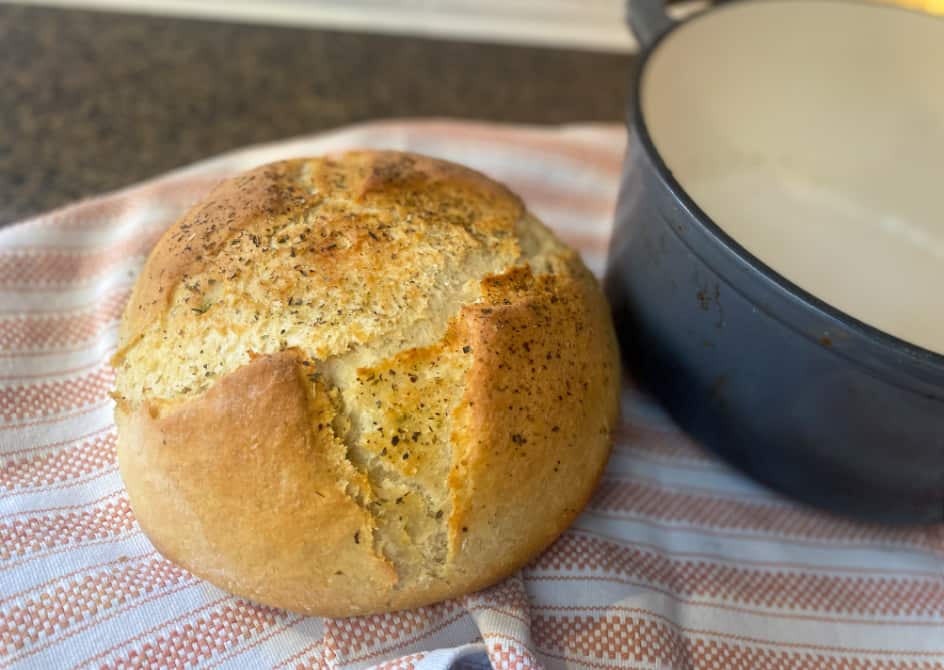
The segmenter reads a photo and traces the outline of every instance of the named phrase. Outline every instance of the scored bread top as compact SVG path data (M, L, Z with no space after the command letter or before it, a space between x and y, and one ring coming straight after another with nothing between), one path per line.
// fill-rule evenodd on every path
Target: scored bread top
M539 250L541 232L545 245L554 243L540 227L532 232L520 201L503 187L467 169L421 157L398 154L353 153L339 163L330 159L290 161L267 166L224 183L169 231L146 266L126 312L119 345L132 370L143 371L138 359L148 359L158 373L139 383L136 379L118 392L133 399L148 397L177 398L202 392L220 375L248 362L248 352L266 353L296 346L322 360L365 346L392 352L442 335L446 321L460 305L476 300L478 281L488 274L501 272Z
M147 262L125 312L115 357L119 460L139 522L162 552L215 583L270 604L317 614L349 614L415 605L485 585L514 569L558 534L583 505L605 461L617 406L618 360L608 310L595 281L574 252L561 243L506 188L467 168L411 154L367 151L271 164L222 183L166 233ZM246 530L233 529L233 518L245 520ZM313 533L325 546L311 545Z

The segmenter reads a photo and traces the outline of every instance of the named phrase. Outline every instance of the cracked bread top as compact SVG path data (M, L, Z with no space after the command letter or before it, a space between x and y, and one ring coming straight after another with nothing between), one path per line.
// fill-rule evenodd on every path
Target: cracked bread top
M596 282L575 253L556 239L506 188L467 168L411 154L364 151L336 157L279 162L224 182L167 231L148 260L125 312L115 359L119 462L138 520L160 552L217 585L262 602L312 614L345 615L415 606L485 586L510 573L556 537L584 504L605 462L618 407L619 361L607 307Z

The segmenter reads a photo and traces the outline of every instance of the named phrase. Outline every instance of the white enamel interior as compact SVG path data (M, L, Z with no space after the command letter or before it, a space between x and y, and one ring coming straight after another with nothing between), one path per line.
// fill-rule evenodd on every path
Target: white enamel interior
M888 7L845 0L757 0L720 7L681 26L660 43L647 64L641 84L642 115L655 147L684 190L728 234L775 271L840 310L889 333L933 351L944 353L944 19Z

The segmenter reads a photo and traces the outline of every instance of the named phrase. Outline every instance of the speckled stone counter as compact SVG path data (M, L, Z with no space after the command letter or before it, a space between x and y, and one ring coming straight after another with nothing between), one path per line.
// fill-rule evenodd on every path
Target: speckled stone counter
M360 34L0 5L0 225L45 211L82 197L114 189L229 149L375 118L414 116L447 116L518 122L620 121L624 116L632 56L451 42L394 36Z

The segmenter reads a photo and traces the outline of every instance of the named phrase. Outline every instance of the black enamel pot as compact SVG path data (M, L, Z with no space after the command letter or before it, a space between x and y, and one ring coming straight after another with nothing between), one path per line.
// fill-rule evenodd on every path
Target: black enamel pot
M809 504L861 519L912 523L944 520L944 301L944 211L944 20L900 9L846 0L748 0L726 3L678 23L670 22L658 1L630 1L630 22L645 50L634 85L628 148L606 280L627 364L681 426L696 439L760 481Z

